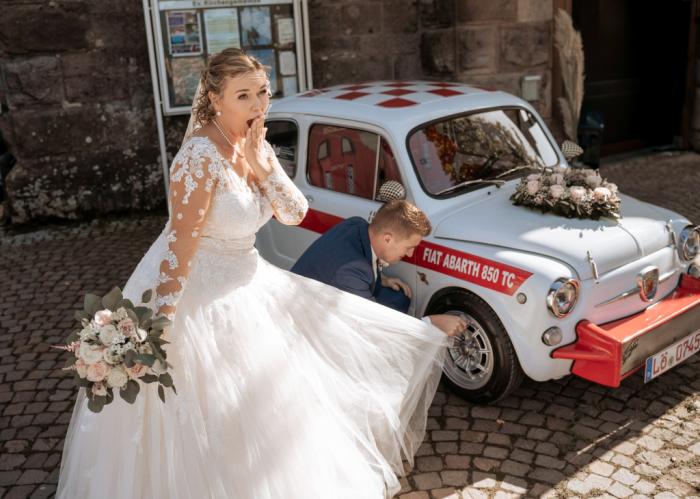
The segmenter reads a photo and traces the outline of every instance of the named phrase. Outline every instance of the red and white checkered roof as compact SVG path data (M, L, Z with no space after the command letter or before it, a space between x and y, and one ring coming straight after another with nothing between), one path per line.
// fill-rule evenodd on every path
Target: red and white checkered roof
M323 99L341 101L345 101L388 109L405 108L447 99L457 96L491 91L491 89L483 89L459 83L420 81L408 81L404 82L392 81L371 82L347 85L341 85L320 89L315 89L299 95L299 99Z

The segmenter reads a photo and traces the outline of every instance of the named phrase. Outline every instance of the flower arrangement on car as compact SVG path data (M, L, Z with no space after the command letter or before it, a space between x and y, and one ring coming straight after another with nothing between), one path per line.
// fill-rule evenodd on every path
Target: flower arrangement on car
M539 173L535 173L522 178L511 198L514 204L553 213L569 218L577 218L599 220L602 216L616 219L620 218L620 200L617 186L604 180L596 170L574 168L554 167L544 169Z

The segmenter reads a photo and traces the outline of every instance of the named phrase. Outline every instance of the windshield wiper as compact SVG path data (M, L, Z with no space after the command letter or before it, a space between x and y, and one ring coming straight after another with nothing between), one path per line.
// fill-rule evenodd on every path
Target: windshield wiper
M436 193L435 195L441 195L458 189L469 185L478 184L494 184L499 187L506 182L505 180L493 179L477 179L473 180L468 180L442 190Z
M542 170L545 168L539 165L522 165L513 168L496 176L496 177L493 178L499 178L508 175L517 171L525 169Z
M490 184L500 186L507 182L498 178L502 177L523 169L531 169L540 170L543 168L538 165L521 165L502 173L491 179L476 179L465 181L437 192L435 195L440 195L445 194L466 186L476 184Z

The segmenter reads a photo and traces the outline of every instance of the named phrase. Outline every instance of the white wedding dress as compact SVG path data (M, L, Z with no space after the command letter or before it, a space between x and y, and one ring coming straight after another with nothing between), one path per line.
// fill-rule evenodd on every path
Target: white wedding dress
M379 499L392 496L400 489L397 474L403 473L402 458L411 461L424 436L427 413L440 376L446 337L435 327L359 297L279 269L261 258L254 246L256 232L274 214L283 223L298 223L306 212L306 200L279 167L260 187L248 185L206 137L192 137L183 144L171 167L171 219L137 267L124 289L124 295L137 303L144 290L177 282L180 290L156 298L153 308L164 304L175 307L174 321L168 333L167 351L178 395L167 389L165 404L158 398L155 385L144 385L133 406L118 397L100 413L91 413L81 389L65 443L57 496L61 498L188 499L305 499L326 498Z

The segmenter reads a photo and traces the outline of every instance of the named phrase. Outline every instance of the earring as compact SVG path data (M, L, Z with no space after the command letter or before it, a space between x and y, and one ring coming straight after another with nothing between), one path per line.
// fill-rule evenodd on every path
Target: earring
M221 116L222 112L221 114L221 111L216 111L216 116Z

